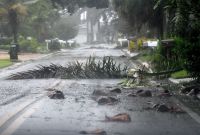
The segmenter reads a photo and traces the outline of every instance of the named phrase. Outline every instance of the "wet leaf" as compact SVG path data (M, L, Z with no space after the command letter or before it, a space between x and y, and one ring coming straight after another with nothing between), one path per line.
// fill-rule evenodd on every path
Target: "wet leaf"
M57 90L55 91L48 92L48 97L51 99L65 99L63 92Z
M120 122L131 122L131 118L129 114L125 113L121 113L114 116L110 117L109 116L105 116L106 121Z
M87 134L100 135L107 135L106 131L105 131L101 129L97 129L93 131L81 131L78 133L83 134Z

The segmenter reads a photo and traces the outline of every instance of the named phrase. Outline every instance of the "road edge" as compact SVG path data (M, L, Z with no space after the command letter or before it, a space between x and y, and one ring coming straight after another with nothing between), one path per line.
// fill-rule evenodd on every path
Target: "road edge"
M177 98L173 97L172 99L175 103L180 105L185 112L187 112L188 115L193 118L196 122L200 124L200 116L191 109L188 107L183 104L185 103L183 103L179 100ZM122 49L121 49L127 57L131 58L132 56L128 53ZM142 65L142 62L138 60L136 61ZM173 84L177 84L175 83L171 81ZM131 63L133 64L132 60Z

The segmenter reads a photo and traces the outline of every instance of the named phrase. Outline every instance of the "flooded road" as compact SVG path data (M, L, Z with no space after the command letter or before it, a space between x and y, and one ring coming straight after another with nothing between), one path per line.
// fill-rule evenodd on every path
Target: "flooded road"
M153 92L153 97L131 97L127 95L136 90L134 89L126 89L122 88L117 84L122 80L114 79L96 79L74 80L55 79L21 80L15 81L9 80L5 80L6 77L14 73L36 68L39 65L48 65L52 63L66 66L69 62L73 62L75 60L84 61L91 56L95 56L100 59L106 56L111 56L118 62L130 66L134 66L127 57L120 57L126 55L119 49L114 49L114 46L109 45L89 46L90 45L71 50L63 50L44 58L37 60L24 63L16 67L11 67L0 72L1 77L0 84L1 86L0 93L0 134L5 135L79 135L81 131L90 131L98 129L102 129L109 135L130 135L134 134L139 135L200 135L200 125L186 113L177 114L175 113L163 113L148 109L149 102L160 103L169 102L173 102L172 98L161 98L156 96L157 88L153 87L146 87ZM108 105L99 105L92 97L92 93L96 90L108 93L115 88L120 88L122 93L115 93L111 95L119 100L118 104ZM131 118L131 122L119 122L105 121L105 116L112 116L121 113L125 113L129 114ZM49 89L55 89L63 92L65 99L59 100L50 99L47 95Z

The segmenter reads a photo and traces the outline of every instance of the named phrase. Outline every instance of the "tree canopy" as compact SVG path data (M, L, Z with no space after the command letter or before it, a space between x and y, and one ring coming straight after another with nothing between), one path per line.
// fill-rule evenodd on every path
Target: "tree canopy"
M138 32L141 30L142 26L146 25L150 27L148 28L155 28L157 29L159 34L161 34L163 30L162 31L163 16L163 12L161 8L157 8L155 11L153 8L155 4L155 1L153 0L113 0L113 4L115 9L118 13L121 18L123 18L128 21L131 26L135 28Z
M6 18L6 21L7 19L9 26L10 24L11 31L13 35L13 39L14 43L15 43L19 42L17 40L17 35L19 26L19 22L21 17L27 15L27 10L25 6L18 1L16 0L6 0L8 1L2 0L1 3L0 10L0 14L2 20L2 18Z
M198 0L186 0L188 1L182 0L157 0L157 2L154 8L161 7L168 13L169 19L172 27L171 28L173 35L176 35L181 37L186 38L191 41L195 41L199 40L200 36L200 1Z
M157 5L156 3L155 8L160 7L162 7L168 14L171 26L170 29L171 33L174 37L178 37L179 39L177 43L177 48L179 56L184 62L184 66L190 74L200 82L200 54L200 13L200 1L198 0L157 0Z
M80 8L81 7L87 7L91 8L92 7L96 7L97 9L102 8L107 8L109 5L109 0L51 0L54 6L56 7L58 5L68 9L68 12L73 13L77 10L76 9Z

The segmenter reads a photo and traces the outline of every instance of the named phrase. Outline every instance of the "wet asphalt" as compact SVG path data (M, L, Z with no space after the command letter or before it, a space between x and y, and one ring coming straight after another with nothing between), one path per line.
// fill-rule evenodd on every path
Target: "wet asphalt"
M125 89L121 88L122 93L118 94L114 94L112 95L120 100L117 104L111 105L98 105L98 103L92 99L91 93L95 90L100 90L106 92L108 92L114 88L121 87L117 84L122 80L114 79L110 79L72 80L51 79L31 80L17 80L19 81L6 80L6 77L14 73L37 68L38 65L48 65L52 63L66 66L69 62L73 62L74 60L85 61L90 56L95 56L100 59L104 56L111 56L118 62L129 66L133 66L127 57L122 57L124 54L121 50L112 48L112 45L100 45L96 46L86 46L71 50L62 50L62 51L41 59L23 63L20 65L8 68L0 71L0 119L16 108L21 104L30 100L35 100L34 103L24 108L13 117L12 117L0 127L0 134L7 135L79 135L79 131L91 131L97 129L102 129L106 131L108 135L187 135L200 135L200 125L186 113L177 114L175 113L163 113L148 109L150 102L155 103L161 103L174 104L171 97L164 97L162 98L155 95L161 90L155 87L146 87L145 89L151 90L153 94L153 97L148 97L144 98L138 97L127 97L128 94L136 90L137 89ZM131 122L108 122L104 121L106 115L109 116L115 115L120 113L125 113L129 114L131 118ZM62 91L66 98L62 100L57 100L49 99L47 95L47 88L53 88Z

